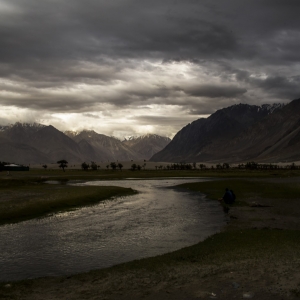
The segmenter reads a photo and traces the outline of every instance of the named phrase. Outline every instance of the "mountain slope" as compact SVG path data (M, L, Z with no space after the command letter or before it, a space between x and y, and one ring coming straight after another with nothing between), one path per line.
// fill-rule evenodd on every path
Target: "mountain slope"
M12 142L4 138L0 138L0 142L1 146L0 149L0 153L1 161L4 161L12 163L21 164L25 164L25 165L37 163L37 162L42 163L49 163L50 161L48 157L47 156L36 149L25 144L20 143Z
M143 158L147 160L149 159L155 154L163 149L166 145L170 143L171 139L167 137L163 137L158 135L152 134L148 134L138 137L132 137L124 140L122 143L129 147L136 152L140 154Z
M46 126L41 124L35 123L23 123L17 122L17 123L7 126L2 126L2 127L0 131L0 136L5 138L13 142L24 143L26 144L33 134L37 132L41 129L45 127Z
M231 152L226 150L230 141L238 136L243 132L261 120L274 113L282 109L282 105L265 105L259 106L243 104L235 105L219 110L206 119L203 118L195 121L181 129L175 136L171 142L161 151L151 158L152 161L203 161L223 159L225 152L228 156Z
M158 146L166 139L153 135L146 136L141 139L139 138L131 141L141 152L137 151L123 143L118 139L100 134L90 130L85 130L81 132L66 131L64 134L52 126L47 126L35 123L30 124L26 123L17 123L9 126L0 126L0 140L1 144L0 152L0 156L2 160L12 161L27 164L56 162L61 159L65 159L69 162L76 163L85 161L88 162L92 161L101 162L101 161L134 160L146 159L152 155L156 148L160 150L163 146ZM148 151L148 157L144 153Z
M101 134L99 134L92 130L85 130L77 134L72 139L78 143L84 140L93 147L97 154L97 160L106 161L106 160L111 161L123 160L142 159L141 155L132 150L124 144L118 139Z
M52 126L46 126L33 134L28 142L28 144L41 152L47 155L51 161L55 162L61 159L65 159L70 162L82 162L83 158L82 154L79 147L77 143L67 136Z
M260 161L280 161L284 160L291 161L296 159L300 159L300 99L296 99L288 104L284 107L258 122L248 129L235 139L229 142L227 149L223 152L225 157L230 155L236 159L234 160L249 159L254 159Z
M83 158L83 161L88 162L93 161L97 161L101 160L101 156L99 152L97 152L97 150L85 140L81 140L78 144L79 148Z

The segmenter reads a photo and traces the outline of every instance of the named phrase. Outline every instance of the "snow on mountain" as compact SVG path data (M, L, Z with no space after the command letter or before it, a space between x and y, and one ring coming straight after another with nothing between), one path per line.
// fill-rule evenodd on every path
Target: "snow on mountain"
M273 113L275 110L283 108L285 104L281 103L275 103L271 104L264 104L260 106L260 109L265 110L269 112L269 114Z
M125 139L122 143L126 145L135 151L141 154L144 158L145 159L149 159L156 153L162 150L166 145L170 143L171 140L169 138L160 136L155 134L144 134L146 135L138 136L132 136L125 138Z
M0 132L4 132L8 127L9 126L1 126L0 124Z
M80 132L79 131L75 131L68 130L66 131L62 132L69 137L72 138L73 138L80 134Z
M34 122L32 123L25 123L17 122L13 124L9 124L11 125L7 126L7 128L25 128L34 129L38 130L43 128L47 126L39 123Z
M170 138L161 136L156 134L146 133L148 134L146 134L139 136L130 136L124 137L124 138L123 142L128 141L132 141L148 139L156 139L170 141Z

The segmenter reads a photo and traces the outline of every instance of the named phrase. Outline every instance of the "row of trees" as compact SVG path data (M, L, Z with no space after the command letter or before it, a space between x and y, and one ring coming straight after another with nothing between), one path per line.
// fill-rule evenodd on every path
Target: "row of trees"
M84 162L81 164L81 168L84 170L88 170L90 167L92 170L96 170L100 168L100 166L96 164L96 163L92 161L91 164L86 164L88 163ZM108 169L111 168L113 170L120 169L118 170L122 171L123 165L124 164L112 162L111 163L106 165L107 170Z
M139 170L140 171L143 167L145 171L146 164L145 162L142 166L138 164L137 166L137 164L133 164L131 165L131 169L132 171Z
M195 163L186 163L180 162L182 163L176 163L164 166L163 165L155 166L156 170L163 170L161 169L168 170L190 170L195 169L195 170L199 168L200 170L211 169L229 169L230 167L230 165L228 163L218 164L216 166L212 166L208 168L205 164L202 163L197 166L198 165L194 162Z
M95 170L100 169L100 165L97 165L97 163L93 161L89 164L85 162L84 161L81 165L81 168L84 170L89 170L87 169ZM121 171L123 167L124 166L120 163L118 163L112 162L106 166L107 169L112 168L110 169L116 170L118 167ZM69 167L68 166L68 161L64 160L59 160L61 161L57 161L58 164L61 169L65 172L65 168ZM47 169L48 166L45 164L41 166L45 169Z
M112 162L106 166L107 169L111 168L113 170L119 169L121 172L123 168L123 164L122 163L118 163ZM142 166L138 164L133 163L135 164L132 164L130 169L134 171L137 170L141 170L143 167L145 170L146 164L145 162ZM87 170L89 169L90 165L84 162L81 166L82 166L82 169ZM97 169L95 165L96 164L92 162L91 167L94 171L95 170ZM100 168L100 166L97 167ZM92 167L93 166L95 167Z
M91 161L91 164L86 164L88 163L84 162L81 164L81 168L84 170L93 169L91 170L96 170L101 167L98 165L93 161Z
M219 163L215 165L212 165L209 167L202 163L197 166L197 164L195 163L176 163L164 166L163 165L155 166L156 170L190 170L194 169L195 170L199 168L201 170L215 169L219 170L226 169L248 169L252 170L256 169L265 170L288 169L295 170L300 169L300 166L299 166L294 163L284 166L280 166L276 164L261 164L254 162L248 162L245 164L239 164L236 166L232 166L231 167L229 163Z
M294 163L284 166L280 166L276 164L261 164L251 161L253 162L248 162L245 164L239 164L238 167L240 169L250 169L252 170L257 169L268 170L285 169L289 169L293 170L300 169L300 166L298 166Z
M204 164L199 164L198 166L200 170L215 169L228 169L233 168L255 170L267 170L288 169L295 170L300 169L300 167L294 163L284 166L280 166L276 164L260 164L252 161L245 164L239 164L235 167L230 166L228 163L218 164L208 167ZM196 163L175 163L166 166L160 165L155 167L156 170L187 170L198 169ZM95 163L97 162L91 161L90 165L89 163L83 162L80 167L84 170L93 169L91 170L96 170L101 167ZM107 169L111 168L113 170L119 169L121 172L124 164L112 162L106 166ZM130 166L132 171L138 170L145 169L146 165L145 162L142 166L134 163ZM65 160L58 161L59 167L64 171L68 166L68 162ZM6 162L0 162L0 168L6 164ZM47 165L42 166L46 169Z
M91 164L84 162L81 164L81 168L84 170L93 169L91 170L96 170L101 167L95 163L92 160ZM121 172L124 164L120 163L111 162L110 164L106 165L107 170L108 169L110 168L113 170L119 169ZM142 166L136 164L132 164L131 166L131 170L135 171L136 170L141 170L143 167L145 170L146 164L145 162ZM63 168L62 169L64 172L66 167L67 169L67 166L68 162L65 160L61 160L57 162L59 164L59 168ZM47 166L48 165L44 165L43 166L46 170Z

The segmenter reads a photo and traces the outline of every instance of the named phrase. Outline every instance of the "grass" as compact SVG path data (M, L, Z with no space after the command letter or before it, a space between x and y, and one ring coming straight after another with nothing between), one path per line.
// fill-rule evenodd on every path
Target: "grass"
M299 256L300 250L300 238L299 231L295 230L270 230L266 229L262 230L246 229L245 230L229 231L218 233L193 246L187 247L174 252L150 258L134 261L116 266L109 269L121 271L135 269L146 269L150 271L159 271L162 267L185 263L198 263L201 265L205 265L209 264L220 265L233 262L237 262L249 259L265 260L266 259L274 261L278 258L284 257L288 260Z
M202 175L209 178L210 172L195 170L181 171L153 170L131 171L127 170L121 171L104 170L95 172L91 171L86 172L79 170L70 170L66 173L59 170L34 170L27 172L15 172L12 177L3 177L6 179L0 179L0 187L2 191L0 198L0 224L20 221L41 216L59 211L73 209L80 206L90 205L109 198L134 193L131 189L120 188L116 187L77 187L65 185L49 185L42 183L46 180L58 180L62 182L66 182L71 179L89 180L133 178L160 178L168 176L171 177L190 177ZM223 178L224 173L217 172L213 175L221 175L222 180L218 180L195 183L189 183L181 185L179 187L201 192L205 194L211 199L216 199L222 197L225 187L232 188L237 196L235 206L241 206L246 205L244 199L255 199L259 197L277 199L296 199L300 193L300 183L272 183L264 181L253 180L249 180L254 173L250 173L242 179L230 178L238 172L243 173L244 170L232 170L231 174L229 179ZM269 174L265 172L264 175Z
M257 269L262 263L269 273L273 267L276 272L277 264L293 265L300 262L300 235L298 230L254 229L239 228L230 226L225 230L216 234L193 246L184 248L174 252L150 258L130 262L118 265L111 268L91 271L85 274L80 274L72 276L78 283L93 282L102 278L111 278L112 274L118 274L118 280L111 283L123 282L127 274L133 274L147 276L158 274L158 281L169 276L166 270L182 266L183 267L196 264L200 269L213 269L220 273L220 270L225 269L227 264L240 267L244 265L248 268ZM225 179L194 183L183 184L178 187L200 192L205 194L211 199L217 199L223 195L225 187L232 188L237 196L237 206L248 205L247 201L254 199L267 198L287 204L284 213L288 215L293 215L299 206L300 183L274 183L263 180L250 180L255 178L254 173L246 174L237 179L237 172L232 172L229 179ZM43 203L51 193L58 203L63 203L64 208L72 208L78 205L83 205L109 197L133 192L132 190L118 189L114 187L87 187L71 187L66 185L56 186L48 186L40 182L36 183L36 175L41 173L35 172L35 178L21 178L13 180L0 180L0 186L3 193L15 193L13 198L16 205L18 201L17 193L20 193L21 201L25 201L26 193L28 194L28 203ZM53 178L68 179L76 177L83 179L115 178L117 179L136 176L141 178L166 176L170 174L180 177L184 175L189 176L193 171L184 172L146 171L137 172L127 171L122 172L104 171L92 177L80 175L80 171L74 171L74 177L69 176L72 172L58 176L57 172L53 171ZM64 277L55 278L27 280L14 283L14 288L10 290L4 287L4 283L0 285L0 296L17 300L19 291L23 291L30 296L33 289L38 290L42 284L46 288L51 285L56 286L68 279ZM193 174L202 174L206 177L213 177L208 173L197 171ZM299 287L291 291L295 296L299 296ZM182 275L173 271L174 278ZM264 173L265 177L272 177L271 173ZM0 212L5 211L5 207L0 207Z
M13 180L9 182L0 182L1 189L0 204L0 224L13 223L34 218L43 216L52 213L71 210L81 206L92 205L104 200L115 197L130 195L136 193L131 189L111 186L103 187L91 186L93 187L83 186L55 185L46 184L41 182L33 182L30 180Z
M90 180L101 179L105 180L112 179L137 178L182 177L209 177L232 178L266 178L289 177L295 177L300 176L300 170L292 170L282 169L274 171L275 170L263 170L223 169L219 170L217 169L211 170L213 169L202 170L198 169L192 170L155 170L146 168L145 170L136 171L126 170L106 170L102 169L95 171L90 170L86 171L75 169L66 169L66 172L54 169L32 169L28 172L11 172L12 178L35 178L46 179L47 177L61 179L79 179ZM0 172L0 177L7 179L6 172Z
M233 190L237 197L237 204L242 201L246 199L256 198L259 197L263 198L282 199L294 199L299 198L300 192L300 183L277 183L257 181L235 179L230 180L208 181L204 182L182 184L177 187L186 188L193 191L197 191L201 192L205 194L211 199L217 199L223 196L226 187Z

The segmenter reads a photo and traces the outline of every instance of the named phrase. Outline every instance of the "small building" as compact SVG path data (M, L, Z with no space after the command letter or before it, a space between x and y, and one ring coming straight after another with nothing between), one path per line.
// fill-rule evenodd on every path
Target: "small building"
M18 165L14 164L7 164L9 165L4 165L2 169L4 171L29 171L29 166Z

